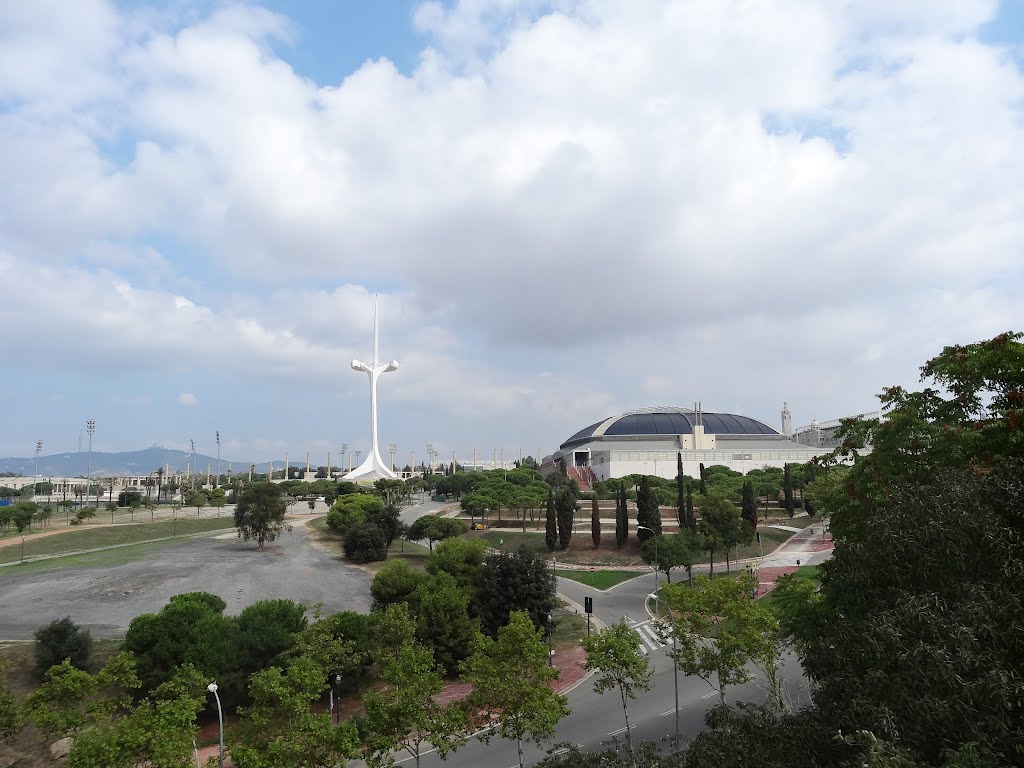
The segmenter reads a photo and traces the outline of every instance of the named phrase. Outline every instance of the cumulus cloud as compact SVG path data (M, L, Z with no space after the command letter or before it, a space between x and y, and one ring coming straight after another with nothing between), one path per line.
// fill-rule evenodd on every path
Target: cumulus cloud
M188 392L179 393L177 400L180 405L191 407L198 405L199 401L196 395Z
M555 433L628 406L702 399L767 417L784 398L816 408L863 410L871 392L911 372L940 343L968 340L1020 325L1024 207L1024 76L1012 52L980 42L977 31L997 12L995 0L834 3L787 0L676 3L473 0L419 5L414 23L430 40L413 72L403 75L385 58L367 62L339 83L316 83L296 73L276 51L295 33L290 20L249 4L186 17L126 12L98 0L74 5L38 3L0 10L0 94L10 106L0 113L0 266L9 316L44 305L35 338L65 337L96 365L116 365L127 345L136 365L173 367L197 358L230 374L312 380L325 391L360 392L356 377L338 377L339 362L368 353L373 284L382 286L385 354L402 357L402 370L381 392L410 408L437 403L456 423L486 414L539 413ZM64 290L80 300L54 302Z

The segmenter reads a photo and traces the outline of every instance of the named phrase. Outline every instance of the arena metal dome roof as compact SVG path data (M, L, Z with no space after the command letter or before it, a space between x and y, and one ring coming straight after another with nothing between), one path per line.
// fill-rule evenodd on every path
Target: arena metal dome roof
M570 437L560 448L565 448L603 437L628 436L676 436L684 434L691 434L699 416L691 409L672 407L656 407L631 411L592 424ZM761 422L742 415L701 411L699 418L707 434L737 435L777 435L779 431Z

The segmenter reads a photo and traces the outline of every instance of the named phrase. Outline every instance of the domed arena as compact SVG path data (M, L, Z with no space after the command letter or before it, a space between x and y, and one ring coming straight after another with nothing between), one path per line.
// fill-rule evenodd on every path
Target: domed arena
M562 460L569 472L584 488L596 481L639 473L669 478L675 477L677 470L677 455L682 455L684 473L696 477L700 466L722 465L744 473L752 469L807 461L821 452L793 440L788 407L782 410L782 432L758 420L738 414L705 412L698 405L693 409L662 406L630 411L595 422L569 437L544 463L552 466Z

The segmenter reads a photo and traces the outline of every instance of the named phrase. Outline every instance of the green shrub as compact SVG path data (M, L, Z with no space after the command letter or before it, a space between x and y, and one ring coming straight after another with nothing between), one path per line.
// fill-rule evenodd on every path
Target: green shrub
M70 659L71 664L78 669L86 669L92 649L92 640L89 631L81 628L68 617L55 620L35 632L34 652L37 672L41 676L54 665L58 665L65 659Z
M363 523L350 528L345 535L343 547L346 558L357 563L385 560L387 556L387 542L384 532L377 526L371 523Z

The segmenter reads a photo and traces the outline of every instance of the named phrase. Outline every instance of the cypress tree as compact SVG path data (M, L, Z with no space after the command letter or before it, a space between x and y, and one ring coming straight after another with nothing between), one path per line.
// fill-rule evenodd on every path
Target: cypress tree
M558 492L555 502L558 542L561 549L566 550L572 537L576 498L570 487L564 486Z
M750 526L751 530L755 530L758 522L757 515L757 506L752 481L745 481L743 485L742 504L742 518L747 521Z
M595 495L592 499L592 512L591 516L592 538L594 547L597 548L600 546L601 536L601 528L599 502Z
M705 496L707 495L706 484L706 473L704 464L700 462L699 467L699 489L700 495Z
M628 523L625 484L621 482L616 497L616 540L617 546L621 548L626 543L628 536Z
M681 452L677 453L677 475L676 479L677 491L677 517L680 531L687 526L685 496L685 482Z
M680 531L687 530L696 531L697 525L693 509L692 498L689 481L684 479L677 494L678 498L677 502L679 506L678 514Z
M651 530L638 530L638 540L642 543L653 536L660 535L662 531L662 527L658 499L652 488L648 477L645 475L641 477L637 495L637 523Z
M793 517L795 512L795 507L793 493L793 488L790 468L788 463L784 465L784 504L789 517Z
M686 496L686 506L688 519L691 523L693 530L696 530L697 526L696 521L692 496L692 489L689 483L687 483Z
M549 487L549 493L547 505L546 518L545 543L549 551L553 551L556 547L558 543L558 537L553 489Z

